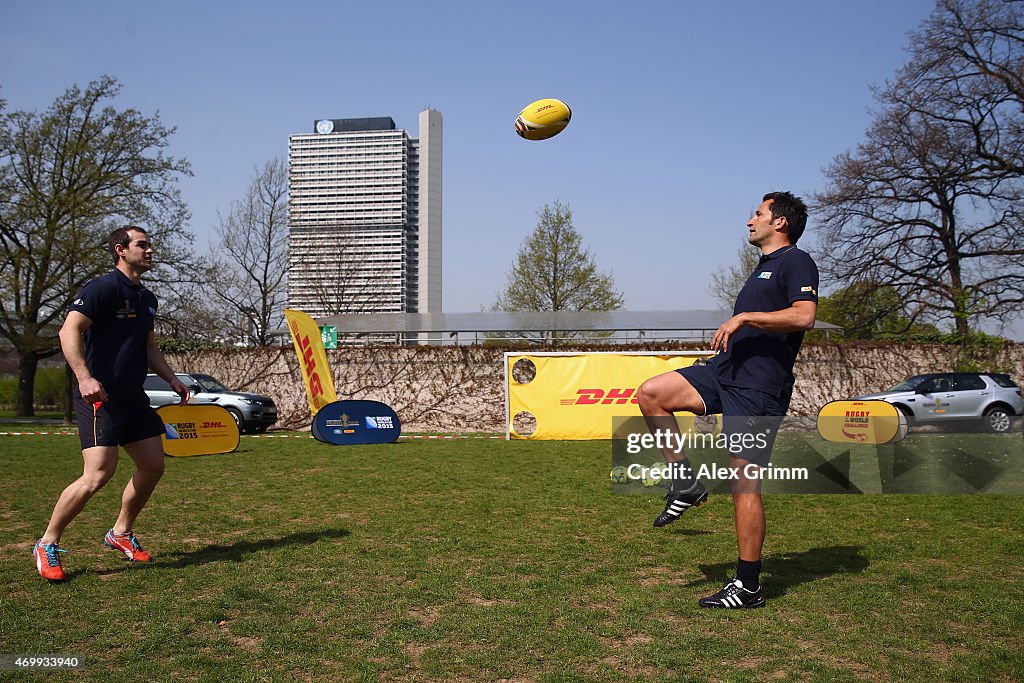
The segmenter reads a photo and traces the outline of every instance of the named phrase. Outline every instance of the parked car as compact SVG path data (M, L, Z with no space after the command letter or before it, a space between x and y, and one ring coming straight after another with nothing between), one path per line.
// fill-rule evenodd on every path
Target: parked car
M224 407L232 416L241 431L264 432L277 421L277 408L272 398L256 394L231 391L210 375L195 373L177 373L176 377L191 391L190 404L214 404ZM180 399L171 389L168 383L155 374L148 374L144 384L144 389L149 398L151 407L158 408L165 405L178 403Z
M1013 419L1024 414L1024 401L1021 388L1006 374L994 373L956 372L918 375L903 381L886 391L857 397L853 400L882 400L893 404L905 414L911 424L950 424L971 422L982 426L992 432L1003 433L1011 430Z

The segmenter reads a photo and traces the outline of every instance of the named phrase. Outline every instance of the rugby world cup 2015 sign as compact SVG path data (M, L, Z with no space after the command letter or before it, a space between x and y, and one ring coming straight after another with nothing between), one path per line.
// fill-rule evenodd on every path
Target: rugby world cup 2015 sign
M225 408L214 405L168 405L160 407L157 411L165 426L165 433L162 437L164 451L168 456L181 457L226 453L234 451L239 445L240 431L232 416Z
M391 407L381 402L365 400L344 400L333 402L323 407L316 413L311 426L312 435L319 441L335 445L378 444L395 442L400 434L401 426L398 416Z
M854 401L832 401L821 408L817 420L818 431L821 437L831 442L876 445L900 441L906 434L908 427L907 419L899 409L884 401L876 400Z

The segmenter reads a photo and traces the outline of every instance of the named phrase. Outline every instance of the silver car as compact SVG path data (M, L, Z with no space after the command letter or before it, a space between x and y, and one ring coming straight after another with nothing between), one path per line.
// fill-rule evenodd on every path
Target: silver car
M912 377L886 391L857 397L853 400L882 400L894 405L904 413L911 424L962 423L970 422L981 425L992 432L1003 433L1011 429L1013 419L1024 414L1024 400L1021 389L1007 374L988 373L956 372L924 374Z
M277 421L277 407L272 398L262 395L230 391L210 375L194 373L176 373L176 377L191 391L190 404L214 404L226 408L238 426L240 431L264 432ZM180 399L171 389L168 383L155 374L148 374L144 384L144 389L153 408L158 408L164 405L177 404Z

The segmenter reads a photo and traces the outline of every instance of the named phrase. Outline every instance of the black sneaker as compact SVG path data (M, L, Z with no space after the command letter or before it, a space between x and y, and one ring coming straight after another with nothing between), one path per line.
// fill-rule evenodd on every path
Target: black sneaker
M753 591L747 590L738 578L735 578L725 584L719 592L699 600L699 606L710 608L734 609L757 608L764 607L766 603L761 586Z
M697 507L707 500L709 494L705 486L695 479L694 485L685 491L670 491L666 496L666 506L664 510L654 521L654 527L662 527L676 520L690 507Z

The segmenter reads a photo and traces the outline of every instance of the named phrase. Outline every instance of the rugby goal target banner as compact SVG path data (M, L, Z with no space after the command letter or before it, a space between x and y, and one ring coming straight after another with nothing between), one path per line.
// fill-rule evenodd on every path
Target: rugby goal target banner
M505 353L504 360L506 399L506 438L540 440L579 440L612 439L613 417L641 416L636 397L637 388L646 380L662 373L691 365L699 359L714 356L710 351L689 352L579 352Z
M162 439L165 454L175 457L182 457L226 453L234 451L238 446L240 438L239 428L229 412L221 406L207 405L169 405L160 407L157 412L165 424L165 432Z

